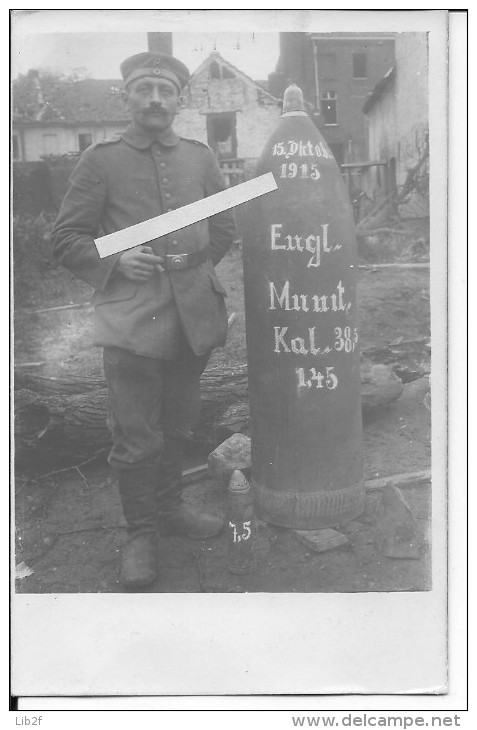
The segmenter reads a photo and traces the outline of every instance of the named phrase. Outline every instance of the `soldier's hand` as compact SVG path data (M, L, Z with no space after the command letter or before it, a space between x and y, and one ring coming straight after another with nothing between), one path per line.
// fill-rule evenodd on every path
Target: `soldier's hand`
M120 257L117 265L120 272L127 278L133 281L146 281L152 277L156 271L164 271L163 264L165 263L163 258L153 253L151 247L147 246L141 246L125 251Z

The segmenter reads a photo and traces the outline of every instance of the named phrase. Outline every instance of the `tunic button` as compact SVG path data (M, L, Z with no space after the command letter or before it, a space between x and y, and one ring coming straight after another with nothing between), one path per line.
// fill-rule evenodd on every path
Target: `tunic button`
M163 178L162 181L165 185L166 184L169 182L169 179L167 178Z
M171 196L171 194L167 193L166 192L165 196L168 200Z
M160 165L161 168L165 168L166 167L166 163L165 162L161 162Z
M173 240L172 243L173 247L174 246L178 245L178 241L177 240Z

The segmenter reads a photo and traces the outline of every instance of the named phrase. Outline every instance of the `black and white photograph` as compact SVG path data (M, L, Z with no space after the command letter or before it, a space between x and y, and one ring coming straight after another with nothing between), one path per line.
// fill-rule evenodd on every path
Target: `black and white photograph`
M445 487L446 217L440 202L446 199L444 64L434 62L445 51L446 13L436 12L428 29L426 13L345 12L307 11L220 11L116 10L12 10L11 45L11 174L14 365L14 600L66 599L80 611L90 595L110 606L188 606L220 614L235 601L317 601L363 601L380 611L384 600L398 600L403 621L405 601L440 600L435 619L439 681L419 687L425 692L445 692ZM397 669L395 689L411 690ZM382 686L393 692L391 674ZM375 690L368 676L360 686ZM267 691L257 683L249 693ZM240 611L229 618L240 624Z

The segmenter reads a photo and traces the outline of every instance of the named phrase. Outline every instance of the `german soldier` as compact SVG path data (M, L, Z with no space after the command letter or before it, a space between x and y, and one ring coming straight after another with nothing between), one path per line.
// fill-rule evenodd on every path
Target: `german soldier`
M100 259L93 238L111 233L212 195L225 187L214 153L203 143L179 137L172 128L179 107L181 90L189 80L189 70L175 57L145 51L127 59L120 65L125 87L123 94L132 122L123 134L91 146L84 152L73 173L52 236L54 256L59 262L95 288L94 344L104 347L104 366L109 394L108 422L113 443L108 462L117 474L122 507L127 524L128 540L122 554L121 581L128 588L138 588L151 584L156 578L156 530L179 532L192 538L205 539L220 533L224 522L217 517L193 510L180 499L184 441L198 416L200 402L199 381L212 349L225 343L227 324L224 290L213 269L232 244L236 232L232 213L225 212L121 253Z

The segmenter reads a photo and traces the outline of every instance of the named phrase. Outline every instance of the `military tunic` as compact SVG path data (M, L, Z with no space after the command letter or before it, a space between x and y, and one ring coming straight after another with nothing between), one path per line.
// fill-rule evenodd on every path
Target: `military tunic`
M122 229L204 198L225 188L215 155L204 143L178 137L172 130L160 143L152 140L133 125L115 139L93 145L84 152L70 179L70 183L52 233L53 254L60 263L94 287L93 303L95 307L94 341L97 345L122 348L139 355L162 359L174 359L178 354L183 336L197 356L225 343L227 323L224 299L226 293L213 268L231 246L235 233L234 215L228 210L148 243L157 255L193 253L210 246L210 260L191 268L156 273L146 282L130 281L116 267L120 253L100 260L93 239Z

